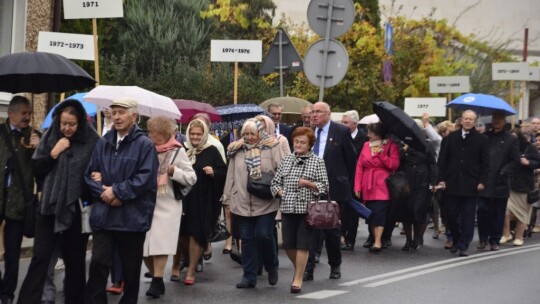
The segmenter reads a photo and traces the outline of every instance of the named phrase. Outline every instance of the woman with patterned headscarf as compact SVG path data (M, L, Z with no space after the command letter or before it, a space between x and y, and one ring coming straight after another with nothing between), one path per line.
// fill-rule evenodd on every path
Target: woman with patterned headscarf
M276 139L266 133L261 122L256 119L249 119L244 124L241 130L241 140L230 144L227 150L227 155L230 159L223 197L223 203L229 203L231 212L235 215L240 232L242 255L242 262L244 273L241 281L237 284L237 288L254 288L257 282L258 260L261 260L268 274L269 285L275 285L279 279L277 270L278 262L276 246L273 235L276 214L279 208L279 201L275 199L263 199L249 193L247 189L248 178L261 179L263 172L275 174L284 155Z
M187 137L186 145L187 149L187 155L197 175L197 181L187 196L183 199L183 214L181 224L180 235L183 237L189 237L188 246L189 265L184 281L184 285L193 285L195 281L195 275L196 269L203 252L208 247L208 239L215 224L212 220L213 211L218 204L223 191L219 185L223 185L227 169L226 165L216 147L208 143L209 130L207 125L198 118L190 122L186 131Z

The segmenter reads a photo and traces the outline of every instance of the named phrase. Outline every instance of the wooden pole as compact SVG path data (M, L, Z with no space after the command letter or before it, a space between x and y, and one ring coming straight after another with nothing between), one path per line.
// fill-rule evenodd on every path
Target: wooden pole
M238 66L238 62L235 62L234 71L234 96L233 101L235 105L237 104L238 88L238 73L239 75Z
M510 104L513 109L515 109L514 104L514 82L512 79L510 82ZM515 115L512 116L511 124L511 128L513 129L515 125Z
M98 46L97 25L97 19L93 17L92 22L93 31L94 45L94 61L95 73L96 87L99 86L100 82L99 73L99 55ZM96 114L97 131L99 135L100 137L102 133L101 111L99 106L95 106L97 107Z
M233 93L234 91L233 100L235 106L237 104L238 92L238 75L239 73L238 62L235 62L234 71L234 88ZM233 140L236 141L236 129L233 129Z
M451 123L452 121L452 113L450 108L448 108L448 118ZM451 102L452 98L452 97L451 93L448 93L448 101L447 103Z

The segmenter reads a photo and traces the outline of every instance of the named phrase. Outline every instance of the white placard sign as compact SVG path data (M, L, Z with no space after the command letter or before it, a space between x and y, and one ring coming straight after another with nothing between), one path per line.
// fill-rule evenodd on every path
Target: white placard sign
M521 80L525 81L529 80L529 67L528 63L524 62L509 62L505 63L492 63L492 80Z
M123 7L122 0L96 0L92 1L76 0L63 0L64 14L64 19L80 19L103 18L123 18Z
M262 40L211 40L211 62L262 62Z
M445 76L441 77L429 77L429 81L430 93L465 93L470 92L470 81L469 76Z
M405 105L404 110L409 116L414 117L422 117L423 113L427 113L433 117L442 117L446 116L446 109L445 107L447 100L446 98L405 98Z
M540 67L529 67L529 81L540 81Z
M70 59L88 60L93 61L94 59L94 44L93 35L76 34L52 32L39 32L37 51L46 52L58 54Z

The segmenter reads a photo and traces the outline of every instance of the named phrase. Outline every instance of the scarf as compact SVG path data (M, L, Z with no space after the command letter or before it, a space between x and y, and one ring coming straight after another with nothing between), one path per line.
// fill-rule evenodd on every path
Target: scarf
M188 126L186 132L187 137L186 140L186 147L188 148L187 155L191 163L195 164L196 160L196 156L211 145L208 141L209 133L208 126L202 120L196 119L191 121ZM196 121L203 126L203 135L199 144L197 147L194 147L191 142L189 135L189 132L192 127L192 124Z
M383 140L379 140L371 141L369 142L369 146L371 153L372 156L378 153L382 153L384 147L388 141L385 139Z
M256 119L250 119L247 121L252 121L256 124L259 135L259 142L252 144L247 144L243 138L235 142L231 143L227 149L227 156L231 158L241 149L243 149L245 153L245 162L248 172L249 176L255 179L260 179L262 175L261 170L261 160L260 156L262 150L270 149L278 145L278 141L274 136L269 136L263 128L262 123Z
M173 154L174 149L178 147L178 148L183 146L176 140L174 136L170 136L172 137L165 143L161 145L156 145L156 150L158 154L158 165L159 163L157 179L158 190L158 194L167 194L168 186L167 188L169 178L168 175L168 167L171 162L171 158Z
M82 194L83 179L85 170L90 161L95 145L99 138L98 134L92 126L84 120L84 122L79 121L79 129L70 140L70 147L59 155L54 166L44 179L40 210L41 214L55 214L55 219L54 233L66 230L71 227L77 208L78 201ZM55 119L52 126L44 135L34 153L32 159L38 163L42 160L50 159L50 152L58 141L65 136L59 130L59 119ZM84 133L84 137L80 136Z

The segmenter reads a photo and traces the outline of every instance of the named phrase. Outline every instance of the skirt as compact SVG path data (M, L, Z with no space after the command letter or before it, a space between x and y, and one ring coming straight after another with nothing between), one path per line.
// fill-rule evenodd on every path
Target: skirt
M375 201L366 201L366 207L372 211L371 215L366 221L367 225L378 226L385 226L387 214L388 209L390 205L390 201L386 200L379 200Z
M527 193L523 193L511 191L508 201L506 213L507 215L512 214L518 219L521 223L528 224L530 220L532 209L532 205L527 204Z

